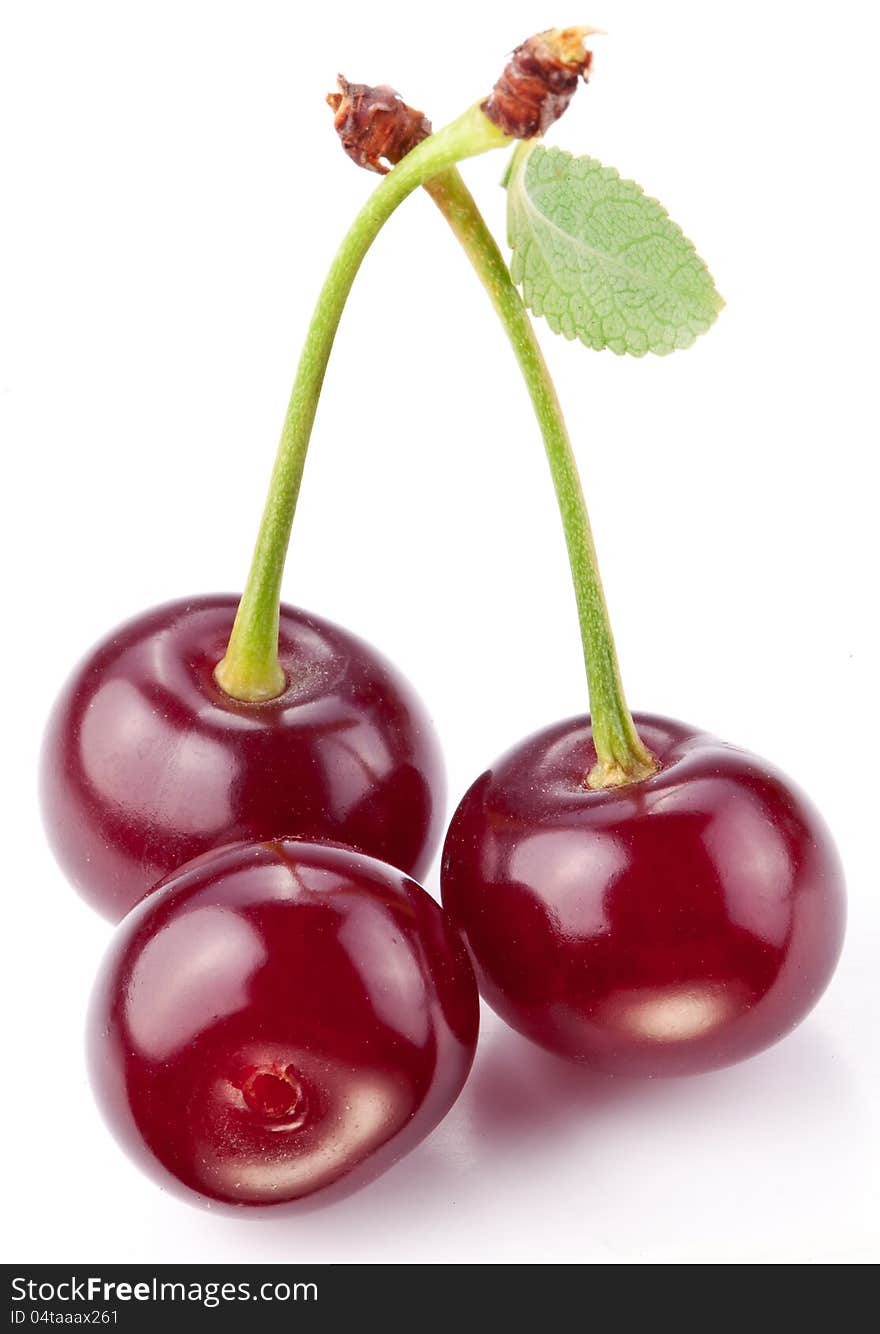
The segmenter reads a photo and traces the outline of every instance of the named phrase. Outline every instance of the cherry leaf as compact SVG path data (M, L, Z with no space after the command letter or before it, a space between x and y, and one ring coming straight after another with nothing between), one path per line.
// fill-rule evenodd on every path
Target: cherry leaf
M640 186L590 157L574 157L565 151L529 143L517 149L508 181L508 237L513 251L511 273L531 311L547 320L553 330L595 349L608 348L618 354L664 354L689 345L711 326L723 304L708 270L691 243L656 200L646 195Z

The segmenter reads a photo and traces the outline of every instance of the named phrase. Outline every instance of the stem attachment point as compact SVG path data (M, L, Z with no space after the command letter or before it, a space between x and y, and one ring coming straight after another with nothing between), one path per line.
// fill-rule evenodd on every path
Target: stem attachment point
M587 786L594 791L625 786L647 779L657 772L659 766L655 758L648 749L644 746L633 727L633 735L625 748L625 753L619 757L615 753L602 755L587 775Z
M262 703L278 697L286 690L288 681L278 661L260 664L239 660L231 660L228 652L214 670L214 680L221 690L230 697L246 703Z

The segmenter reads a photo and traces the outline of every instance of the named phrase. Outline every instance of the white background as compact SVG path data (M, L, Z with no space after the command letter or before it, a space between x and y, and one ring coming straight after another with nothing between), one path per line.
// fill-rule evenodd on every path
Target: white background
M583 14L531 4L334 3L28 2L6 4L0 43L2 333L4 782L3 1212L12 1229L3 1259L20 1261L863 1262L876 1257L878 790L876 576L877 200L871 97L880 31L871 7L848 0L836 4L594 0ZM839 839L852 892L849 938L835 983L808 1021L786 1043L740 1067L689 1081L632 1083L589 1077L537 1051L487 1014L473 1077L449 1119L414 1155L357 1198L299 1220L217 1218L163 1195L128 1163L98 1120L83 1073L80 1027L92 976L110 930L69 891L43 844L33 789L38 738L52 698L78 655L115 623L168 597L241 587L300 340L333 248L374 182L341 155L323 99L338 68L355 80L391 82L441 124L489 89L510 46L542 26L581 20L603 27L593 74L551 140L609 162L659 196L708 261L728 305L710 335L668 359L620 360L541 334L577 444L631 704L686 719L773 758L815 797ZM539 437L509 349L466 262L424 194L406 203L368 257L347 310L320 406L284 594L381 646L420 687L442 731L453 795L518 737L586 706L578 637L564 550ZM500 154L464 169L498 236L504 233Z

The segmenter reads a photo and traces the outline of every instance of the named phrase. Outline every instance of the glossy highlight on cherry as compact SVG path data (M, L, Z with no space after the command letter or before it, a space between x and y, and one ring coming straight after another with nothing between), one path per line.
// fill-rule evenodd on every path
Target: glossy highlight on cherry
M107 917L118 921L156 882L196 855L235 840L290 837L341 842L417 876L425 870L440 839L445 787L441 752L425 708L403 677L373 649L335 624L286 605L280 613L279 657L288 685L279 697L255 705L229 697L212 675L225 650L238 599L219 595L175 601L138 616L107 637L73 673L50 716L41 759L41 796L46 830L57 859L82 896Z
M758 758L684 724L651 715L634 715L640 736L660 764L656 774L635 784L593 791L584 780L596 757L588 718L570 718L517 745L474 783L453 817L443 854L442 902L467 937L484 997L509 1024L552 1051L614 1074L658 1075L695 1073L741 1060L785 1036L811 1009L831 977L841 948L845 921L844 881L838 854L820 814L791 782Z
M88 1026L89 1068L98 1103L119 1141L148 1173L194 1202L238 1207L300 1207L307 1198L336 1199L382 1173L432 1131L457 1098L470 1068L478 1035L478 994L467 951L439 905L407 875L349 849L285 840L259 844L239 843L209 853L182 868L144 901L118 928L95 985Z

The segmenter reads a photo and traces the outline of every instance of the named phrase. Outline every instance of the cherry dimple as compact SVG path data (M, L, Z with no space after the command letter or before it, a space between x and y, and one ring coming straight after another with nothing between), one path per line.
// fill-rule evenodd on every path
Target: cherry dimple
M291 1065L282 1070L262 1069L254 1071L242 1084L241 1090L244 1101L252 1112L268 1120L286 1120L300 1113L305 1100L303 1088L297 1079L295 1068Z

